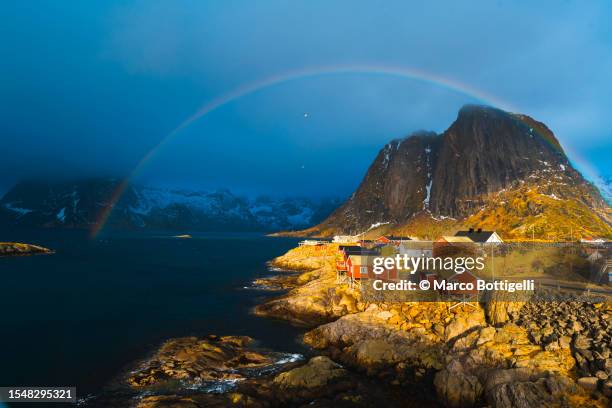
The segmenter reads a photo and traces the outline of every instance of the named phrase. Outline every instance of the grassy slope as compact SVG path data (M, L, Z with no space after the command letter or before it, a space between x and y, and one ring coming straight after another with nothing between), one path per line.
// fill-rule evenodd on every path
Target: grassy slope
M610 208L593 208L589 205L588 192L580 188L569 190L564 186L565 197L559 196L548 186L524 184L513 190L503 191L478 198L483 204L474 214L462 220L435 218L427 213L421 213L411 219L408 223L399 225L385 225L365 232L363 237L367 239L386 234L390 234L415 236L424 239L433 239L441 235L453 235L457 230L471 227L497 231L504 239L519 241L534 239L548 241L566 241L594 237L612 238L612 227L610 223ZM281 233L277 235L330 237L338 233L332 226L324 229L316 226L302 231Z
M464 224L478 228L497 230L505 239L524 240L529 240L533 237L540 239L555 241L567 241L590 237L601 237L612 239L612 229L607 216L603 210L593 209L588 206L579 192L568 198L559 198L551 194L545 194L540 186L524 186L516 190L500 192L488 198L486 205L473 215L465 220Z

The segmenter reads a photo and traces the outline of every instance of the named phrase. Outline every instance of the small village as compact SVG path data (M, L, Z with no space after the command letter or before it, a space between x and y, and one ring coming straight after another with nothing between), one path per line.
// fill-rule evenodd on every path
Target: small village
M537 243L537 247L529 243L506 243L497 232L471 228L467 230L461 230L452 235L444 235L432 240L422 240L413 236L382 235L374 239L363 239L359 236L336 236L330 241L308 239L300 242L300 246L310 246L321 248L329 244L337 244L337 251L335 263L337 284L347 283L351 287L362 288L362 283L370 279L392 282L413 282L417 284L424 280L428 281L433 289L436 282L443 280L476 286L476 281L480 279L491 281L502 278L507 269L496 271L493 261L496 255L502 256L517 248L521 249L532 245L531 251L535 252L534 248L563 247L562 251L574 253L589 264L592 271L585 279L591 283L607 286L612 282L612 266L609 243L603 240L583 240L578 243ZM469 270L459 273L453 273L432 269L422 269L417 272L395 267L387 268L381 273L374 273L375 258L398 257L448 258L454 258L462 256L483 257L490 260L485 270L476 274ZM565 289L571 292L582 291L584 285L565 285L562 289L561 284L542 280L544 286L555 286L558 291ZM477 300L478 292L475 288L470 290L459 290L444 294ZM538 268L542 261L536 260L530 265L521 269ZM611 294L606 289L606 295Z

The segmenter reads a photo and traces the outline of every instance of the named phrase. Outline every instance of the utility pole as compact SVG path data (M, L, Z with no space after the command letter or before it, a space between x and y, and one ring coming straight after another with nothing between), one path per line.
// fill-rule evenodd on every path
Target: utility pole
M494 261L495 263L494 252L494 245L491 245L492 264L492 281L495 282L495 268Z

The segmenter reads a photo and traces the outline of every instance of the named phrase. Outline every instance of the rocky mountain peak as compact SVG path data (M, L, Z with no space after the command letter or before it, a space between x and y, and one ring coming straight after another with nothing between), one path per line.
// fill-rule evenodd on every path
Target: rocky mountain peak
M511 113L492 107L476 105L467 105L461 108L456 119L446 131L439 135L432 132L418 131L403 139L393 140L380 150L358 188L348 201L321 224L309 231L316 233L353 233L366 231L386 224L390 226L404 225L418 215L425 215L430 219L467 219L487 207L497 205L493 197L507 191L521 191L521 201L532 191L524 186L532 186L554 200L574 199L577 205L600 209L605 205L599 193L572 166L555 136L546 125L526 115ZM543 211L544 205L537 200L528 204L531 212ZM504 209L518 217L523 210L523 203L517 203L518 209ZM592 221L604 231L606 222L593 215Z
M533 174L552 168L562 170L570 170L571 166L557 140L547 127L524 115L517 115L493 108L469 105L461 109L455 122L441 135L442 139L432 190L432 202L431 209L433 213L455 217L467 215L473 208L474 198L507 188Z

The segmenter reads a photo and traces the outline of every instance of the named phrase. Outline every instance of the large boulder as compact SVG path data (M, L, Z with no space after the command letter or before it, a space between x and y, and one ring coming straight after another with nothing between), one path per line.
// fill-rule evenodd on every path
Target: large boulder
M257 315L285 320L296 325L306 327L313 327L336 319L347 314L357 312L359 301L359 292L352 289L345 285L336 285L336 270L329 263L316 270L299 275L297 283L302 285L295 288L285 295L256 306L253 312Z
M438 372L435 376L434 383L438 397L446 406L456 408L473 407L480 399L483 392L483 388L480 382L476 376L467 374L460 370L446 369Z
M483 310L479 308L467 313L457 313L445 329L445 336L447 341L451 341L466 332L480 326L485 326L486 322Z
M553 399L551 395L546 392L544 388L533 382L509 382L498 385L487 393L487 400L491 406L498 408L522 408L545 407L552 407Z
M394 324L389 323L395 314L385 311L381 311L376 307L371 307L364 312L350 314L330 323L317 327L304 335L304 341L316 349L327 349L334 359L350 366L364 370L371 374L390 368L394 369L400 363L414 368L431 369L442 369L443 357L441 350L444 344L437 341L438 337L431 333L425 333L423 327L413 329L409 331L398 330Z
M487 320L490 324L495 326L505 323L510 319L510 315L520 311L532 293L499 291L493 291L488 293L485 303L485 309Z
M569 350L561 349L554 351L543 350L538 346L531 343L526 330L513 324L507 324L499 328L486 327L466 332L456 338L446 357L445 367L435 375L434 384L440 401L451 407L465 407L481 404L484 398L492 407L523 407L560 405L567 396L574 396L582 402L586 398L571 379L575 363ZM536 402L541 400L541 405Z
M309 389L326 386L333 381L341 377L345 376L347 372L340 366L327 357L323 356L318 356L312 358L307 364L302 366L280 374L274 378L273 383L281 388L304 388Z

